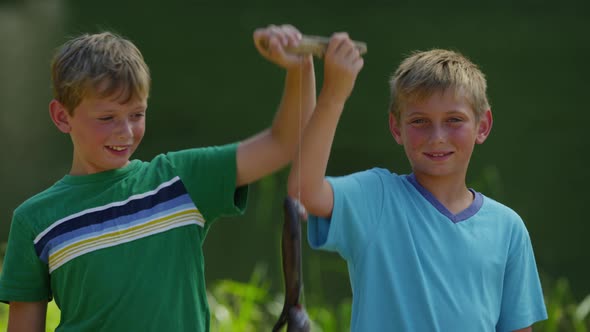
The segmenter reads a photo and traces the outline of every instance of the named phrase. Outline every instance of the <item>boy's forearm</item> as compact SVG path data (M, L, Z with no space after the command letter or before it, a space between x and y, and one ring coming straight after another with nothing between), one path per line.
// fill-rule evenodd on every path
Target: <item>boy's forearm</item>
M299 198L309 213L321 217L331 217L333 204L333 193L331 185L325 180L326 169L337 125L345 103L352 91L357 76L364 63L358 51L346 33L336 33L331 38L324 59L324 80L315 111L307 127L300 147L301 151L296 157L289 179L289 195Z
M310 118L316 103L316 96L315 75L312 57L307 57L300 66L288 70L286 76L283 94L278 111L275 116L271 130L273 136L285 150L287 156L287 160L291 160L297 148L299 141L304 129Z
M303 130L306 125L315 106L315 78L313 65L310 61L300 68L294 68L287 71L284 91L279 108L276 114L271 127L252 137L240 143L237 150L237 170L236 187L251 183L283 167L293 159Z
M42 301L40 302L11 302L9 306L9 314L7 332L45 332L47 305L47 301Z
M300 151L295 158L289 178L289 194L300 199L302 203L310 213L318 216L327 217L331 214L333 202L331 189L325 179L325 175L332 145L338 122L344 106L345 101L336 100L320 95L315 111L305 130Z

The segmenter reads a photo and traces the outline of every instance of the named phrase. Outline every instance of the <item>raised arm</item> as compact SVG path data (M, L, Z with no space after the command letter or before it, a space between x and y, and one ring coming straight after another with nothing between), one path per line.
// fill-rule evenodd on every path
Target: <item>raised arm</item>
M44 332L45 330L47 305L47 301L42 301L40 302L11 302L9 306L9 315L7 332Z
M316 99L314 67L311 55L299 56L285 53L285 47L296 46L302 37L299 31L291 26L286 25L282 26L272 26L254 31L254 42L261 55L270 61L286 69L286 76L283 95L279 108L275 116L271 127L252 137L240 143L237 152L237 187L257 180L273 172L286 165L293 157L299 141L300 127L304 128L315 106Z
M358 52L347 33L337 33L332 36L324 60L324 81L313 116L305 129L301 146L301 152L297 154L293 163L289 177L289 194L293 197L298 197L309 213L322 217L330 217L333 209L333 194L331 186L325 179L325 173L338 121L343 110L345 103L352 91L356 78L364 63Z

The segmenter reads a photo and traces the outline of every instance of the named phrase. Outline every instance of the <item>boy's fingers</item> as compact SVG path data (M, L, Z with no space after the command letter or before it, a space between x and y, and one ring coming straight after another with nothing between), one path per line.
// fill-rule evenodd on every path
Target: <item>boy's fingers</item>
M256 46L262 46L261 44L263 39L264 33L264 29L259 28L254 31L253 36L254 41Z
M283 47L287 46L289 43L289 39L285 30L285 28L281 26L282 27L272 26L274 27L270 30L272 35L277 37L280 41L280 45Z
M282 44L283 42L281 37L272 35L274 36L271 36L269 44L269 51L273 53L274 54L280 54L284 51L283 50Z
M356 67L354 63L358 61L358 59L362 59L362 58L358 49L352 45L351 46L346 55L346 60L350 63L351 63L353 67Z
M271 25L264 30L266 38L270 38L275 37L279 41L279 45L284 48L291 46L297 46L302 37L301 33L297 29L290 25L285 25L279 26Z
M269 52L271 45L272 34L271 33L268 28L259 28L261 29L257 29L254 33L254 38L255 44L257 48L261 53L265 54Z
M288 45L291 46L297 46L299 42L302 38L302 35L294 26L286 24L288 25L282 25L282 29L288 39Z
M278 27L274 26L275 25L271 25L266 28L260 28L256 29L253 35L254 36L255 44L260 47L264 49L268 49L270 46L272 37L278 35Z
M272 54L276 54L282 52L282 44L283 42L280 36L271 32L267 30L262 31L256 31L254 36L256 48L260 51L259 52L266 56L271 56Z
M301 35L297 29L290 25L282 25L278 27L274 27L270 30L273 35L278 35L281 41L281 46L285 47L292 46L296 46L301 38Z
M286 24L282 26L284 30L294 33L299 33L298 29L294 27L295 26L288 24Z
M356 58L360 56L360 54L358 50L350 40L348 40L346 44L345 44L347 48L346 53L346 57L352 59Z
M343 33L334 33L331 38L328 49L330 46L334 46L332 48L332 52L336 52L340 47L343 41L347 38L347 34Z
M333 34L330 40L330 42L326 51L326 53L330 53L333 54L341 52L344 50L348 51L349 48L352 43L347 32L339 32Z
M363 68L364 64L364 59L362 57L358 57L360 58L356 59L353 65L356 72L357 74Z

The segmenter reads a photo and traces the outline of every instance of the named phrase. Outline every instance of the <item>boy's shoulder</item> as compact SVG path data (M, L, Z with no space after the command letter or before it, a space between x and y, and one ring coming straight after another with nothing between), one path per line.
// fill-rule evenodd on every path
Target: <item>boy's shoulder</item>
M401 192L406 192L409 184L408 175L395 173L388 169L380 167L371 168L351 173L339 176L329 176L327 177L334 188L334 185L339 186L339 189L344 189L351 186L360 186L371 192L376 191L382 193L399 190Z
M499 229L507 229L513 236L519 234L523 236L528 236L528 231L525 223L522 217L512 208L494 199L482 194L484 201L481 210L478 214L481 218L488 219L494 223Z
M49 205L55 200L51 198L58 196L65 188L61 180L59 180L47 188L31 196L21 203L14 211L14 215L26 214L30 211L42 209Z
M408 192L412 186L411 175L402 173L397 173L391 170L385 168L379 167L374 167L363 172L361 172L373 177L378 178L383 185L383 187L390 191L395 192L399 194L408 194Z
M485 204L488 209L492 211L497 215L514 221L518 221L522 222L522 219L518 213L513 209L507 205L496 200L483 194Z
M344 175L342 177L366 178L368 177L379 178L383 180L385 179L402 180L407 175L399 174L395 173L385 168L379 167L373 167L368 169L362 170ZM329 178L334 178L338 176L329 176Z
M143 165L148 163L138 160L133 160L129 165L119 169L87 175L65 175L47 188L33 195L17 206L13 212L13 222L27 223L27 228L31 228L36 231L41 231L52 223L65 217L75 215L81 211L111 203L129 197L122 188L135 187L130 183L134 178L136 183L144 183L149 182L144 173L139 172L144 169ZM118 197L119 193L123 196Z

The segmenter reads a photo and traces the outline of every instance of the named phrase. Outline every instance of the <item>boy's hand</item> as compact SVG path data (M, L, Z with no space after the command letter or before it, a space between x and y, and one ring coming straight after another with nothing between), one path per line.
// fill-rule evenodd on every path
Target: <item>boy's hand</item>
M311 55L301 56L287 53L285 49L289 47L294 47L298 45L303 35L294 27L290 25L284 25L278 26L274 25L270 25L266 28L260 28L256 30L253 35L255 45L260 54L265 58L274 63L288 70L299 66L304 61L311 61Z
M364 64L363 59L347 33L335 33L331 38L324 59L324 82L320 97L321 99L328 98L333 102L344 103L351 93L357 76Z

